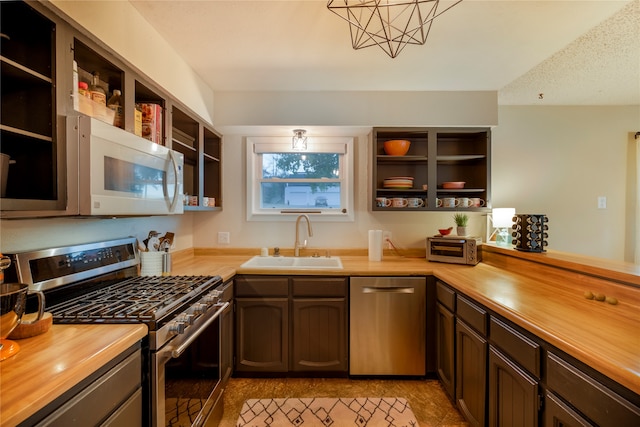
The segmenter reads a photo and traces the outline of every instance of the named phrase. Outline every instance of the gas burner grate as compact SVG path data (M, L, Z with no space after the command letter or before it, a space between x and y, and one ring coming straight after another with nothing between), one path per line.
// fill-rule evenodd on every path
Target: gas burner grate
M214 286L221 279L216 276L188 276L148 277L137 277L92 291L47 308L52 313L55 323L118 323L153 322L168 314L185 302L193 298L200 296Z

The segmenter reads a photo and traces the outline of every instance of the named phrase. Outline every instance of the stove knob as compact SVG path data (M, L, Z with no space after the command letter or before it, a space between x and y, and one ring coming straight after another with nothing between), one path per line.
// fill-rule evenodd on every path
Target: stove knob
M212 305L218 302L221 293L218 291L212 291L212 292L206 295L203 299L204 303L209 304L207 305Z
M186 326L184 322L178 321L172 321L169 325L169 332L171 332L177 334L182 334L185 332L185 328Z
M193 314L187 313L182 313L174 320L177 322L185 324L191 325L194 323L195 317Z
M198 315L202 314L206 311L207 307L207 304L201 303L194 303L190 310L193 315Z

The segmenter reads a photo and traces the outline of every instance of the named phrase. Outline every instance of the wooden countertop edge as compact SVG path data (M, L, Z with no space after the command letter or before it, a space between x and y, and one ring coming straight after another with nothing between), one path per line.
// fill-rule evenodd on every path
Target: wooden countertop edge
M0 362L0 425L9 427L17 425L47 406L56 399L146 336L148 332L145 325L138 324L134 325L53 325L49 331L41 335L17 341L21 349L15 356ZM49 359L53 357L52 352L63 352L62 344L57 346L58 342L69 340L86 340L95 341L95 329L110 326L118 326L117 338L112 339L112 333L98 341L109 340L110 345L99 344L101 349L95 352L91 350L77 360L78 355L82 350L71 351L73 355L64 362L58 361L46 375L42 374L36 379L29 376L39 374L34 366L42 366L41 358ZM4 384L17 382L21 385L20 389L5 390ZM80 338L84 334L89 338ZM48 350L39 348L46 346Z
M625 284L634 285L640 288L640 264L635 264L628 262L617 261L567 253L551 250L542 253L526 252L516 250L512 248L498 246L494 244L490 244L484 243L480 249L484 252L488 252L550 266L556 267L564 270L587 274L596 277Z

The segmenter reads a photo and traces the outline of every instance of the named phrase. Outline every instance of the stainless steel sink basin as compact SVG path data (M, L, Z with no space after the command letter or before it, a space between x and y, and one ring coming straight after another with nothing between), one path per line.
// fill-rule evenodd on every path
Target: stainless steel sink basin
M340 257L287 257L283 256L275 257L271 256L267 257L255 256L240 266L242 268L275 269L344 269Z

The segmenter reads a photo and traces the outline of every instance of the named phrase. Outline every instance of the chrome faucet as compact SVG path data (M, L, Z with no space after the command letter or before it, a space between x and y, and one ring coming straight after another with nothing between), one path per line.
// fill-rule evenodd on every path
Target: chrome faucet
M305 214L298 216L296 220L295 231L294 257L298 257L299 255L300 248L306 248L307 244L307 239L304 239L303 243L299 243L299 225L300 221L304 218L307 222L308 232L308 237L311 237L313 234L311 225L309 217Z

